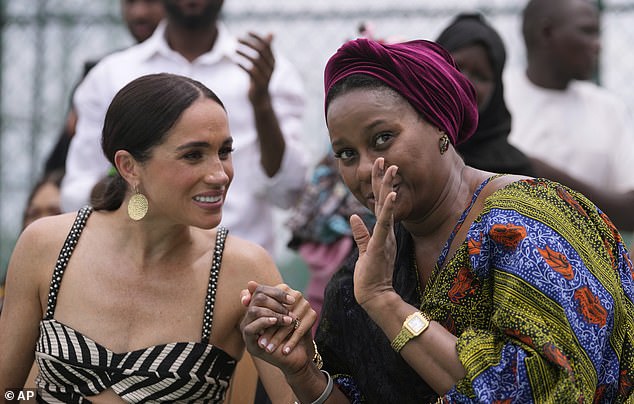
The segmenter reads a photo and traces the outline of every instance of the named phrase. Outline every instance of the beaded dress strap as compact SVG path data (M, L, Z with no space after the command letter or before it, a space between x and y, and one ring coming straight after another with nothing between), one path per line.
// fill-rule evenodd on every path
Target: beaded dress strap
M210 275L207 292L204 311L202 337L202 343L208 343L211 331L215 301L215 296L217 288L220 269L225 242L228 233L228 229L224 227L219 227L217 230L216 238Z
M57 260L50 284L45 319L52 319L54 314L59 290L62 278L68 263L76 245L89 217L93 210L91 206L85 206L79 211L70 231L63 245Z

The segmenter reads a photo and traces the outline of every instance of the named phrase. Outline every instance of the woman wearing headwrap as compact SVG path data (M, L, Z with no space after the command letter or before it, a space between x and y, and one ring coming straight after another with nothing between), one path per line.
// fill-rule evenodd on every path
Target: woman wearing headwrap
M511 116L505 104L502 76L506 58L504 43L499 35L485 20L481 14L465 13L457 16L449 26L439 35L436 42L450 52L461 72L467 76L476 89L479 114L478 126L473 136L465 142L457 146L457 150L467 165L487 171L535 176L535 174L528 157L508 142L508 137L511 127Z
M363 38L345 43L330 59L325 69L326 119L331 141L342 178L356 198L376 213L377 223L371 234L357 215L350 219L359 254L329 282L315 344L323 360L322 373L309 334L302 337L301 348L283 352L259 336L269 325L267 319L282 306L269 289L251 282L243 293L243 304L250 304L241 327L249 352L278 366L302 403L368 402L372 403L495 402L626 402L632 393L634 364L634 269L621 237L605 214L580 193L548 180L486 172L465 165L455 148L471 137L477 126L476 93L466 77L459 73L448 53L434 42L418 41L388 45Z

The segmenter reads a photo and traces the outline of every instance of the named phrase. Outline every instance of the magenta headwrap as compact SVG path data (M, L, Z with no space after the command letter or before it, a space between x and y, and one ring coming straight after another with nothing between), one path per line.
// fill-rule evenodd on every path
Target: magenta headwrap
M445 132L450 138L454 145L460 144L470 137L477 127L478 115L475 90L467 78L458 71L452 58L446 51L434 42L418 40L394 44L384 44L364 38L347 41L329 60L325 68L324 81L326 98L333 85L342 79L354 74L368 75L380 80L403 96L424 119Z

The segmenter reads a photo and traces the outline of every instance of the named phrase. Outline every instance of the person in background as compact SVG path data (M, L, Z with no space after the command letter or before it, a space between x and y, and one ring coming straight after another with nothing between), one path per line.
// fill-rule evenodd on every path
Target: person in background
M0 391L22 387L35 357L40 371L36 379L38 402L196 402L223 403L237 362L245 350L239 326L246 310L237 298L244 283L253 279L279 287L272 292L284 301L282 316L270 312L268 319L284 326L261 337L292 349L301 335L307 332L317 316L300 294L285 287L270 255L261 247L229 234L220 224L224 202L233 177L232 157L233 143L226 112L220 99L200 82L173 74L152 74L133 80L116 94L106 114L102 139L103 151L117 172L102 200L93 207L87 206L76 212L43 218L27 227L18 240L9 264L5 305L0 318ZM270 397L276 402L292 402L294 398L280 371L257 359L255 364Z
M464 13L457 16L437 37L436 42L450 52L461 72L468 77L476 90L479 116L478 126L473 136L463 143L457 146L457 150L467 165L486 171L536 176L527 156L509 143L508 138L512 120L504 99L503 73L506 60L506 53L504 43L494 28L485 19L480 13Z
M121 12L123 20L129 32L136 42L140 43L151 37L159 23L165 16L164 8L161 0L121 0Z
M630 402L634 385L634 269L620 234L605 214L581 194L549 179L485 172L466 165L455 148L473 136L478 124L476 93L468 79L458 71L449 53L436 43L422 40L387 45L363 38L346 42L327 62L324 75L326 123L342 179L358 200L375 212L377 222L371 234L358 215L349 219L359 255L333 277L327 288L321 320L315 339L318 356L308 331L290 353L266 345L259 334L278 325L266 324L266 309L281 305L282 300L261 284L249 283L241 293L243 304L250 305L241 327L249 353L280 367L301 402L329 403L498 402L542 403L547 402Z
M620 230L634 231L634 216L631 212L634 201L634 135L630 110L625 104L612 93L592 82L597 72L601 45L600 32L600 14L595 2L587 0L530 0L523 9L522 32L526 48L526 67L524 71L509 70L505 77L506 98L513 120L509 141L532 159L534 167L541 176L552 178L584 193L609 215ZM549 166L558 171L550 173Z
M44 177L37 182L33 188L28 198L24 212L22 224L22 229L26 228L29 224L42 217L61 214L60 199L60 186L63 175L63 171L57 170L44 175Z
M164 16L164 10L161 0L121 0L120 4L122 19L128 31L136 43L140 43L149 38ZM66 159L70 142L75 133L77 118L76 111L72 104L72 96L71 101L63 128L56 143L45 160L44 171L46 173L59 170L64 171ZM97 62L98 61L89 61L84 64L84 69L82 75L82 80Z
M306 181L307 171L307 150L301 139L303 124L304 100L303 85L299 75L290 62L272 51L273 34L260 35L251 31L246 38L238 39L233 37L219 19L223 0L163 0L166 17L151 37L142 43L104 57L88 74L76 91L74 103L78 113L77 132L71 143L66 166L66 174L62 182L62 210L76 209L88 202L92 188L109 170L110 164L99 151L100 126L108 104L116 92L131 80L144 74L160 72L170 72L194 78L214 89L227 107L231 132L235 140L234 167L238 174L228 196L222 223L235 234L265 247L271 254L275 254L276 228L273 218L274 208L288 208L295 204Z

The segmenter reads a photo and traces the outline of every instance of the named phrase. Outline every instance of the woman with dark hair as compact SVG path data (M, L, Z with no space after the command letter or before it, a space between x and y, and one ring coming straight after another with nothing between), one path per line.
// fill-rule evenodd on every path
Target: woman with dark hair
M169 74L153 74L133 80L116 94L107 112L103 128L102 149L116 171L99 204L76 212L38 220L26 229L18 240L9 265L5 303L0 319L0 391L22 386L35 356L40 371L36 380L38 401L60 403L89 402L223 402L235 367L245 348L239 326L246 310L236 298L243 284L252 279L274 285L282 279L267 251L253 243L227 235L228 230L219 226L225 197L232 178L232 140L224 107L214 93L196 80ZM282 326L262 335L272 343L293 347L302 332L308 332L316 314L300 295L281 285L272 292L285 303L265 320ZM254 362L271 399L290 402L294 397L279 371L259 359Z
M479 169L501 173L520 174L534 176L535 174L528 157L508 142L508 138L511 128L511 117L504 99L503 74L506 58L505 46L500 36L481 14L465 13L457 16L439 35L435 41L450 52L458 68L470 81L476 90L479 119L476 131L470 138L456 147L466 164Z
M325 67L326 120L332 146L343 181L357 199L374 212L377 220L372 233L355 214L350 220L359 255L334 276L327 287L322 315L315 341L320 355L316 355L308 333L290 354L264 349L260 334L264 328L262 309L277 303L269 290L252 283L242 292L244 304L250 304L242 329L249 352L280 367L301 402L327 403L352 402L388 403L471 402L502 403L629 402L634 384L634 270L623 240L606 215L580 193L549 180L479 170L466 165L455 149L475 133L478 117L475 91L467 78L457 70L450 55L436 43L422 40L390 45L361 38L344 44L330 59Z
M24 211L23 220L23 229L27 227L32 222L42 217L61 214L60 199L60 187L63 176L63 170L54 170L44 175L36 184L27 199L26 207Z

